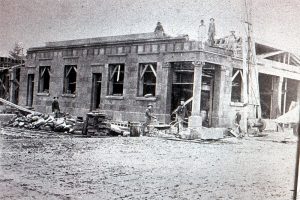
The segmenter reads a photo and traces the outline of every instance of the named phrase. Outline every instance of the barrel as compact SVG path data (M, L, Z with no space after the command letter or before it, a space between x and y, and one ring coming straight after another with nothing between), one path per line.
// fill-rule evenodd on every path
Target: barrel
M140 126L139 122L131 122L129 123L130 131L130 137L139 137L140 135Z

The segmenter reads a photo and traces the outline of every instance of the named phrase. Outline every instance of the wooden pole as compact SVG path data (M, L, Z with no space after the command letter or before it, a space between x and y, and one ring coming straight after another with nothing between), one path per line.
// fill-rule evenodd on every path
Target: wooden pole
M300 146L300 138L299 140L300 132L300 105L299 107L299 113L298 130L298 135L297 133L298 139L297 144L296 159L295 170L294 185L293 196L293 200L297 200L297 192L298 182L299 166L299 162Z

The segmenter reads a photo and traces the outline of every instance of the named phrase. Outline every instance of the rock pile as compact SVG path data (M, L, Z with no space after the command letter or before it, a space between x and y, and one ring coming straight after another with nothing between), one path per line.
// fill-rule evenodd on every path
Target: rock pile
M18 115L11 120L7 123L7 126L23 128L30 129L42 130L47 131L64 132L71 133L80 134L82 133L83 123L82 119L73 117L68 115L64 117L59 118L55 118L51 115L38 113L33 113L35 114L22 115Z

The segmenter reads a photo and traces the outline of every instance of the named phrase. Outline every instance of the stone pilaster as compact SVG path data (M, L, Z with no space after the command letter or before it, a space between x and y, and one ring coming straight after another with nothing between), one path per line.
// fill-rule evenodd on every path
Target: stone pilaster
M195 62L194 65L194 73L193 92L192 113L189 119L189 125L188 123L189 128L201 128L202 126L202 118L200 113L201 109L201 95L202 77L202 70L204 63L205 62Z
M231 89L232 81L231 83L232 68L224 66L217 66L215 70L214 95L213 103L212 120L212 127L225 127L229 125L231 121L229 120L228 113L230 108L231 94Z

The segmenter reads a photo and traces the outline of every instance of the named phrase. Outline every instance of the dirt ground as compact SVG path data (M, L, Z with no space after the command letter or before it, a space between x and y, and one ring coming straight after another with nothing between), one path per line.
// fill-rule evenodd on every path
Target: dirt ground
M175 141L152 137L126 138L122 137L106 138L84 138L53 134L24 131L13 129L2 129L0 135L0 199L152 199L206 199L210 200L219 199L243 199L247 200L270 199L283 200L292 198L296 144L293 134L271 133L265 137L249 137L242 139L231 138L216 142L193 142Z

